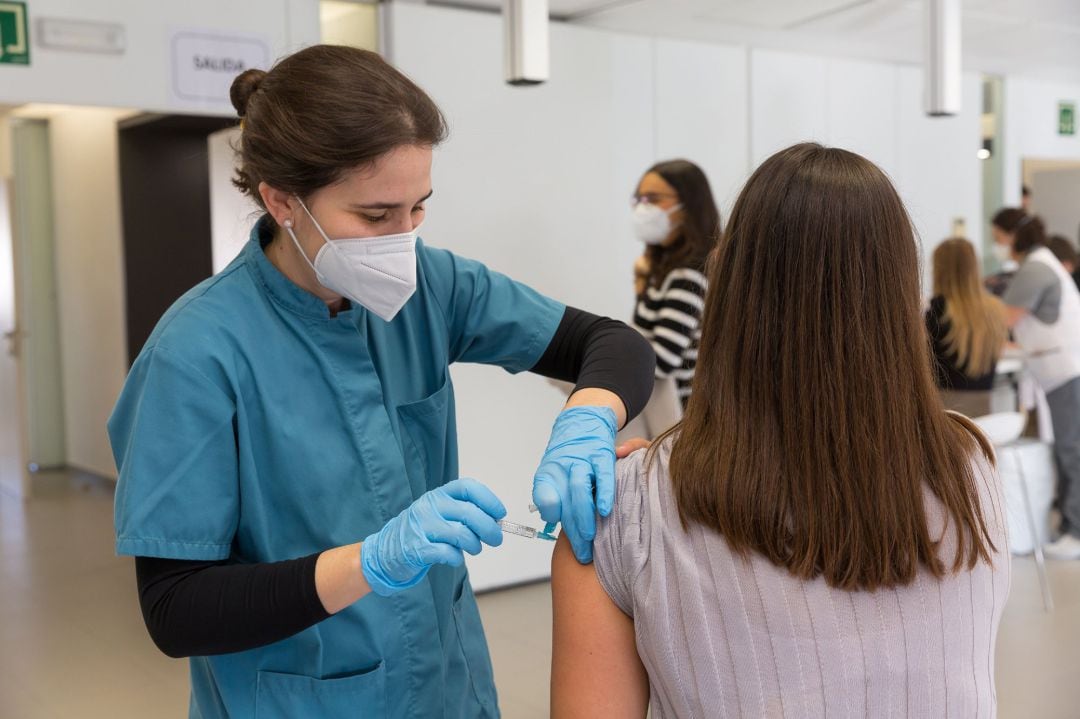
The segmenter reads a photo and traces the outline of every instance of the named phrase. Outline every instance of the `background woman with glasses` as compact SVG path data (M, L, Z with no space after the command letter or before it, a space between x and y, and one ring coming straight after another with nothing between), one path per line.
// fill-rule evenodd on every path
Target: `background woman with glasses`
M700 335L699 327L707 283L704 273L706 258L720 236L720 216L706 176L698 166L686 160L678 159L658 163L649 169L641 179L632 200L634 226L638 239L645 243L645 249L635 266L635 285L637 297L633 323L651 343L657 357L657 379L675 379L679 399L684 407L690 393Z

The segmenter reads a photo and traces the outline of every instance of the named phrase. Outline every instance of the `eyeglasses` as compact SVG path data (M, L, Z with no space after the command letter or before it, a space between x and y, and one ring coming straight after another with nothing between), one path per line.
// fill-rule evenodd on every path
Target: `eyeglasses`
M636 194L631 196L630 201L631 207L634 207L641 203L654 205L664 198L678 198L678 195L674 193L658 193L653 192Z

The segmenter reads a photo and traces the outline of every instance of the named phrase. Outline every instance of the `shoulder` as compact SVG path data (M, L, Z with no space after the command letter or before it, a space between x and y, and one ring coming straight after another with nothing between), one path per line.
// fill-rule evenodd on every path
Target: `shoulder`
M1040 256L1036 257L1029 256L1013 276L1011 286L1017 283L1025 283L1043 286L1053 285L1059 282L1058 276L1047 260Z
M246 273L241 265L232 265L216 275L205 280L189 290L174 302L158 322L151 336L151 342L159 341L165 338L173 338L191 329L192 324L204 325L208 323L217 325L228 324L233 313L219 311L224 308L247 299L253 284L245 277Z
M471 278L475 278L488 272L487 268L480 262L467 258L445 249L429 245L418 238L416 249L418 268L422 281L441 296L450 295L458 283L467 281Z
M996 460L992 442L980 426L972 419L956 411L946 410L946 416L951 420L959 434L969 436L974 440L977 450L976 455L981 457L984 461L992 463Z
M990 436L995 430L988 425L986 430L972 419L953 411L947 411L947 415L954 424L958 432L969 436L974 439L973 446L969 449L968 458L971 468L971 475L976 485L986 515L992 527L1003 533L1005 521L1001 495L1002 489L997 468L997 455ZM1001 421L1011 421L1006 418ZM989 420L996 421L997 417Z
M156 354L167 355L208 375L213 374L214 368L220 366L220 355L230 352L236 344L235 339L251 321L249 316L261 297L250 275L241 263L234 263L220 273L198 284L179 298L163 315L140 353L139 358Z
M671 438L649 450L640 450L617 462L616 469L616 495L613 510L608 517L600 519L597 530L597 541L614 542L622 551L624 560L630 560L634 565L643 562L647 553L646 546L650 524L664 519L653 515L664 512L659 504L669 498L670 491L667 467L670 459Z

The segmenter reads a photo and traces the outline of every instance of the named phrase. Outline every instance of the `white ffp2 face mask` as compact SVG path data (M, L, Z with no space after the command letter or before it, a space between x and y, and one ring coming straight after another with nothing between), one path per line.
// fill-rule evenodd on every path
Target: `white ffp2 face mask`
M1007 245L998 243L994 243L991 247L991 252L996 259L1003 263L1011 259L1011 247Z
M324 287L345 297L369 310L387 322L391 321L414 293L416 288L416 244L419 226L406 233L373 237L333 239L329 238L303 202L297 199L325 241L313 262L307 257L290 225L285 227L300 253L312 268L319 283Z
M671 233L673 226L670 215L680 209L682 205L676 205L666 210L655 205L645 202L639 202L632 210L632 220L635 232L639 240L649 245L658 245L663 243Z

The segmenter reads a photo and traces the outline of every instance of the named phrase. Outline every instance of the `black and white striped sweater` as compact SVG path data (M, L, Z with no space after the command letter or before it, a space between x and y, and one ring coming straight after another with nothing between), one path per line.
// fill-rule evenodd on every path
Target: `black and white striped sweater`
M679 396L684 405L690 393L700 338L700 323L708 279L700 272L687 268L671 270L658 288L649 287L638 298L633 320L635 326L650 342L657 357L656 377L661 378L673 377L676 381Z

